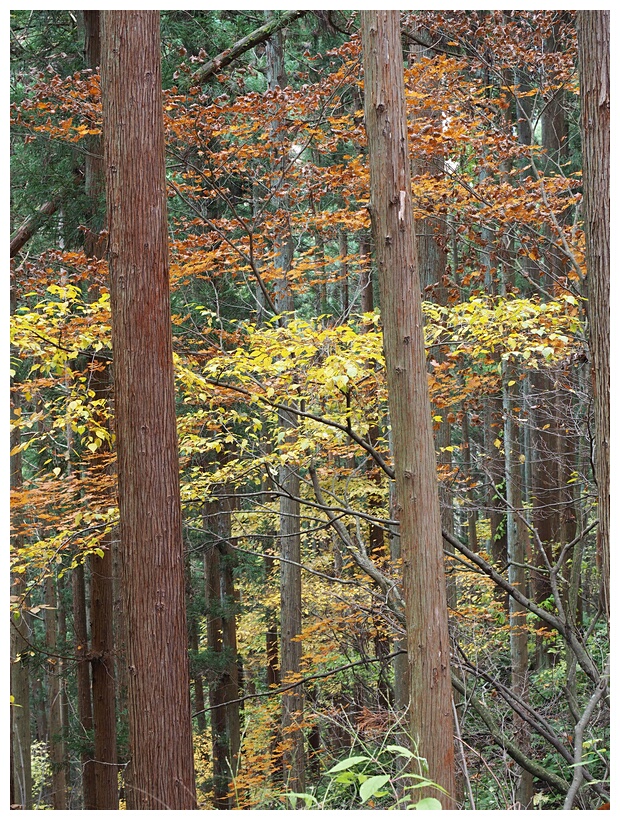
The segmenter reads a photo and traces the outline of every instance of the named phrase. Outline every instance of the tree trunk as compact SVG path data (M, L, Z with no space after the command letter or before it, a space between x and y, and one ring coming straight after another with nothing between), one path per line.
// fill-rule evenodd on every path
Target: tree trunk
M196 717L196 721L198 732L202 733L206 731L205 702L204 693L203 676L201 671L194 671L193 675L194 687L194 699L193 710ZM189 634L189 645L190 649L193 653L197 654L199 650L198 631L198 618L194 615L189 618L188 628ZM188 578L188 585L191 585L191 578Z
M222 498L217 502L208 504L211 508L207 528L215 537L212 545L205 555L205 593L207 608L207 641L214 662L210 677L209 696L211 708L211 719L213 754L214 804L217 809L231 809L235 807L234 797L229 795L229 784L236 773L240 744L240 718L239 703L230 703L239 697L239 689L236 635L235 601L233 571L234 556L230 547L231 531L231 506L229 498ZM227 497L230 488L223 487L222 494Z
M29 626L25 611L19 608L11 613L10 644L11 667L10 672L10 692L12 697L10 725L11 757L11 805L24 810L32 809L31 735L30 722L30 693L27 637L29 633ZM10 456L10 482L12 491L20 491L22 487L22 463L21 452L17 451ZM24 574L15 574L12 579L11 594L18 597L25 596L26 590L26 578ZM12 452L20 443L20 430L17 426L12 430L10 441ZM18 554L23 545L23 536L19 533L12 538L12 550ZM13 526L18 530L20 522L16 515L12 520ZM11 308L14 309L14 293L11 289ZM12 396L11 411L16 410L15 401ZM16 421L17 417L13 416L11 421Z
M108 535L102 544L103 556L91 555L89 559L91 578L91 649L93 710L96 796L97 809L118 810L118 775L117 764L115 655L113 622L114 610L112 535ZM97 400L108 399L109 390L107 369L92 369L90 383ZM106 445L102 445L100 452L104 463ZM105 468L101 466L99 470L102 475Z
M350 311L349 298L349 274L347 256L348 258L348 235L346 229L341 229L338 234L339 242L340 272L341 279L342 307L342 322L346 322Z
M300 672L302 648L301 642L296 639L302 628L301 594L300 513L299 503L300 483L296 465L285 464L280 468L278 482L282 494L280 500L280 641L280 676L283 683ZM285 750L283 756L284 778L287 790L300 793L304 791L304 735L298 725L301 720L303 709L303 697L300 689L295 688L282 696L282 725ZM275 303L278 313L291 312L294 308L294 301L287 274L291 266L294 248L291 234L288 229L274 241L274 266L279 272L275 282ZM285 88L287 83L284 61L284 45L282 32L278 31L267 41L266 48L268 89ZM279 412L279 424L286 432L286 438L290 441L294 439L297 422L294 414L283 411ZM285 196L282 200L283 208L289 204ZM275 120L272 129L275 133L277 123ZM272 12L267 12L268 19Z
M280 468L279 482L282 493L280 505L280 598L281 602L280 623L281 644L280 675L283 684L287 684L287 679L300 673L301 665L302 645L298 638L302 629L301 593L300 512L299 507L300 481L295 465L286 465ZM304 736L299 724L302 720L303 706L303 696L299 687L288 691L282 697L282 726L286 750L284 754L284 770L285 782L289 791L304 792ZM281 411L279 415L280 426L287 431L289 437L295 435L296 420L291 413Z
M114 667L112 562L111 538L103 546L103 558L93 554L90 558L91 580L91 649L95 764L96 808L118 810L118 784L116 734L115 675Z
M76 808L72 804L73 793L68 745L69 729L69 712L67 662L65 658L58 658L57 669L60 688L60 700L62 735L62 768L65 774L66 804L67 809ZM61 648L62 655L65 647L68 645L67 636L67 618L66 597L64 593L65 583L64 575L59 574L56 581L57 591L57 625L58 629L57 646Z
M508 579L511 584L526 595L526 576L525 567L528 532L523 523L522 483L520 471L520 448L517 425L515 419L515 410L518 406L518 385L513 366L503 362L502 387L504 414L504 440L506 487L506 524L508 567ZM526 618L526 609L511 597L509 601L511 676L511 687L520 698L527 702L528 694L528 638ZM526 810L530 808L533 795L532 774L522 768L519 777L516 790L517 808ZM519 717L514 717L516 740L521 749L528 755L530 742L530 729L528 724Z
M83 810L92 810L97 809L94 761L94 752L91 736L93 729L90 670L90 663L88 659L88 641L86 591L84 564L80 564L72 571L72 587L75 651L77 661L76 666L78 719L82 730L80 757L83 801Z
M435 456L431 424L421 307L412 212L410 166L398 11L363 11L361 16L365 90L365 111L370 166L371 212L379 276L398 503L400 507L400 536L403 565L410 674L410 726L418 754L427 760L429 777L447 790L447 796L436 794L445 808L454 808L454 762L449 640L442 537Z
M163 116L160 65L159 12L150 11L107 11L103 13L102 40L102 90L109 240L121 544L123 553L123 605L127 628L128 693L132 783L137 807L143 810L196 808L194 779L178 459L170 318Z
M45 581L45 604L46 647L49 653L47 660L47 667L48 685L47 690L49 749L52 772L51 797L53 810L67 810L66 772L64 766L65 758L62 713L62 700L60 670L60 658L56 657L56 653L58 641L58 620L57 616L58 600L55 580L52 576L48 576Z
M586 258L588 274L588 307L596 437L595 464L598 493L598 511L597 560L601 575L601 604L608 621L610 608L609 588L610 576L609 514L610 460L609 442L610 434L609 404L610 392L610 328L609 313L610 273L610 204L609 191L610 169L610 62L609 52L610 30L610 13L604 10L588 11L577 11L581 97L581 122L585 216Z

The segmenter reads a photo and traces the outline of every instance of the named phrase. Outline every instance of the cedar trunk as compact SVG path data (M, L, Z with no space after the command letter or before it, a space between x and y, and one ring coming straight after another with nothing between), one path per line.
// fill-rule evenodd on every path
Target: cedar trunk
M604 10L577 11L581 100L581 121L585 215L586 255L588 275L588 298L590 342L596 435L595 466L598 491L598 561L601 573L601 605L609 621L610 603L609 594L610 550L609 540L610 434L609 403L610 399L610 317L609 311L610 277L610 196L609 191L610 169L610 60L609 53L610 31L610 13Z
M365 112L370 169L371 213L378 267L396 479L406 610L410 680L410 727L418 753L427 760L429 777L447 790L448 797L435 793L445 808L454 808L454 761L448 624L440 513L425 356L419 280L414 235L402 57L398 11L363 11L361 16L365 87Z
M193 762L182 538L170 318L164 142L160 62L159 13L155 11L104 11L102 31L102 93L109 235L110 279L115 380L115 397L124 614L127 626L128 694L133 803L140 810L171 809L187 810L196 808Z

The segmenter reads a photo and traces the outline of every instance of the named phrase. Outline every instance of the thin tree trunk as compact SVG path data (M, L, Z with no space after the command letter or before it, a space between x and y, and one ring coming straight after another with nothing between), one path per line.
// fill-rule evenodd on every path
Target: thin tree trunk
M82 747L80 755L83 802L83 810L92 810L97 809L95 785L94 752L91 737L93 729L90 670L90 663L88 657L88 641L87 618L86 589L84 564L80 563L72 572L72 588L75 652L77 660L76 667L77 698L78 718L83 734L80 740Z
M220 590L220 553L219 546L215 541L205 552L204 559L205 581L205 594L207 617L207 645L214 663L210 674L209 695L212 741L213 779L213 802L215 809L229 809L227 798L229 778L229 770L227 765L226 716L222 686L223 647ZM215 518L218 513L212 513Z
M518 385L513 366L503 363L502 385L504 416L504 440L506 487L506 526L509 582L521 592L526 595L526 577L525 566L528 532L522 521L523 510L520 468L520 447L518 437L518 429L515 419L515 410L518 406ZM517 695L527 702L528 694L528 638L526 618L526 609L511 597L509 606L510 624L511 686ZM530 808L533 795L532 774L522 768L516 790L517 808L526 810ZM515 716L514 721L517 745L528 755L530 742L529 724Z
M469 421L469 411L465 405L462 412L462 442L463 464L467 478L472 481L472 467L471 444ZM468 533L468 546L474 552L478 552L478 545L476 529L477 513L475 505L475 495L471 489L466 492L470 502L470 506L467 513Z
M374 299L373 290L372 271L369 240L365 232L360 239L359 246L359 252L361 267L360 283L361 297L361 309L362 313L372 313L374 310Z
M12 698L10 724L11 757L10 762L11 806L25 810L32 809L31 735L30 720L30 694L28 641L29 625L25 610L18 608L11 613L10 646L11 667L10 672L10 691ZM12 491L20 491L23 485L21 452L14 449L20 444L20 430L17 426L11 431L10 482ZM22 574L15 574L11 580L11 594L19 598L26 595L26 577ZM23 545L23 536L18 532L12 539L12 548L15 553L19 553ZM20 522L17 516L12 517L12 526L18 530ZM14 415L17 399L12 396L11 409ZM14 291L11 289L11 308L14 309ZM17 421L17 416L12 415L12 421ZM19 602L26 605L24 600Z
M104 11L102 21L102 91L109 239L121 544L123 553L123 606L127 627L128 694L132 784L137 806L143 810L196 808L193 758L183 554L170 316L163 116L160 64L159 12L149 11Z
M224 498L216 503L212 503L207 528L215 537L213 544L205 555L205 593L207 605L207 633L208 645L214 659L209 694L211 710L214 780L214 804L217 809L231 809L235 807L234 796L230 794L229 784L236 773L240 744L240 716L238 703L230 703L239 697L238 665L236 639L235 599L233 573L234 556L230 547L231 531L231 506L228 499ZM222 495L228 495L230 488L222 487Z
M193 675L194 687L194 703L193 708L199 733L206 732L205 702L204 693L203 676L201 672L195 671ZM191 651L197 654L199 650L198 631L198 619L193 615L189 620L188 628L189 632L189 646ZM192 583L190 578L187 583Z
M65 774L65 781L67 809L75 808L71 802L73 795L73 790L71 780L71 772L69 761L68 735L69 731L69 703L67 689L68 683L66 658L58 658L58 666L57 670L60 687L60 699L62 734L62 767ZM58 605L57 610L58 618L57 623L58 629L57 646L63 649L61 654L65 654L64 649L68 644L67 637L67 615L64 590L65 586L65 576L60 574L57 578L57 595Z
M90 557L91 583L91 651L95 761L96 807L100 810L118 810L118 789L114 653L113 640L113 560L110 538L103 545L103 556L94 555Z
M300 481L295 465L283 464L279 472L279 483L282 494L280 500L280 629L280 678L285 684L288 677L298 675L301 667L302 644L298 639L302 628L301 594L300 513L299 503ZM282 723L284 747L283 762L285 783L288 790L300 793L304 791L305 767L303 732L299 726L303 712L303 697L300 689L294 688L282 696ZM294 309L294 300L287 277L293 259L293 240L288 227L283 236L276 237L274 264L279 273L275 283L275 302L278 313L288 313ZM287 83L284 61L284 45L282 32L278 31L266 43L268 89L285 88ZM295 440L297 421L295 415L282 410L279 414L279 423L289 441ZM283 207L288 203L284 197ZM272 13L267 11L268 20Z
M447 605L435 456L431 423L420 297L420 287L413 228L410 169L398 11L363 11L361 16L365 90L365 115L369 149L372 221L379 275L398 502L400 507L400 536L403 565L410 674L410 728L418 753L427 760L429 777L446 789L447 795L436 795L446 809L454 807L454 755Z
M95 775L97 810L118 810L118 781L116 725L116 696L114 632L114 601L112 537L110 533L102 542L103 556L91 555L89 559L91 578L91 652L95 766ZM90 384L97 400L101 400L109 397L108 371L104 369L93 369ZM107 445L101 444L101 461L105 459ZM99 471L103 473L105 468L101 466Z
M340 268L341 283L342 303L342 322L346 321L350 310L349 299L349 274L347 256L348 258L348 235L345 229L339 230L339 246Z
M67 810L66 772L64 767L65 757L62 714L62 697L60 671L60 658L56 657L56 653L58 642L58 601L55 580L50 574L45 581L45 604L46 647L49 653L47 660L47 673L48 685L47 689L49 748L52 771L51 797L53 810Z

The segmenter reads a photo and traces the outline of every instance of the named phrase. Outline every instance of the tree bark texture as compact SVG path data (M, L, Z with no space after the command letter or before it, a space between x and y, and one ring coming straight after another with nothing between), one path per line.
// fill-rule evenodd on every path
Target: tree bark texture
M163 116L160 63L159 13L154 11L104 11L102 21L102 93L109 235L109 253L115 383L115 399L124 613L127 626L128 693L132 783L136 807L143 810L196 808L193 759L178 459L170 318Z
M379 276L382 315L399 514L410 675L410 726L418 754L427 760L429 777L447 790L448 796L437 795L445 808L454 808L454 759L449 644L445 576L435 456L431 424L418 271L412 213L411 184L399 19L399 11L363 11L361 16L365 90L365 112L370 167L371 213Z
M72 591L76 668L77 705L79 722L82 731L80 756L83 804L83 810L93 810L97 809L95 780L94 757L91 736L93 729L93 722L91 692L90 665L88 657L88 639L86 589L84 564L80 563L72 572Z
M64 766L65 755L64 750L61 680L60 674L61 668L61 659L56 656L58 641L58 601L55 578L50 575L45 580L45 602L47 608L45 612L46 646L49 653L47 660L47 698L48 710L49 754L52 771L51 782L51 797L53 810L67 810L67 803L66 772Z
M23 636L27 628L27 623L23 613L19 611L12 614L10 639L11 659L11 694L14 700L11 704L11 806L25 810L32 809L31 737L30 732L29 677L27 654L27 644ZM13 586L13 592L18 594L19 587Z
M520 403L519 387L513 365L503 362L502 388L504 415L504 441L506 486L505 493L507 505L506 514L507 555L508 559L508 581L525 595L527 591L525 565L529 533L523 521L524 510L523 506L520 461L521 450L515 412ZM509 604L511 674L511 687L518 697L527 702L528 694L528 634L525 608L511 597ZM517 807L526 810L530 808L533 795L533 784L531 772L521 768L515 791ZM514 721L516 743L528 754L530 745L530 726L516 715Z
M595 467L598 492L598 557L601 574L601 603L608 620L610 607L609 589L610 569L609 521L610 509L609 489L610 485L610 421L609 417L610 387L610 196L609 192L610 170L610 59L609 53L610 31L610 12L605 10L577 11L581 100L581 120L585 217L586 252L590 342L596 435Z
M116 689L114 632L113 628L114 610L112 534L105 537L102 556L92 554L89 558L91 577L91 652L95 766L96 805L99 810L118 810L118 785L116 719ZM92 369L90 383L97 400L106 399L109 393L109 375L107 369ZM101 450L101 457L92 461L95 466L97 459L105 463L105 445ZM101 474L107 468L100 466ZM102 425L107 423L101 418Z
M279 485L282 492L280 499L280 619L280 676L283 683L287 683L287 677L300 674L302 646L298 638L302 629L300 549L300 505L296 499L300 497L300 481L296 464L283 464L279 471ZM283 769L285 782L289 791L300 793L304 791L305 770L304 735L299 725L303 710L303 697L301 689L295 688L282 696ZM294 311L294 298L288 277L294 253L293 239L288 225L274 240L274 266L278 272L275 282L275 305L278 313L288 313ZM280 29L266 43L267 82L270 91L287 86L284 58L284 40ZM279 425L286 433L286 440L293 441L296 435L297 420L294 414L283 411L279 412ZM271 125L272 134L277 134L279 123L275 117ZM288 197L282 199L283 208L288 206ZM279 161L273 169L279 171L282 167ZM286 325L289 317L285 315L281 320ZM266 12L269 21L273 12Z
M118 785L116 725L115 684L113 626L113 611L112 562L111 540L108 536L103 557L90 556L91 579L91 652L95 763L96 808L100 810L109 809L118 810Z
M240 711L238 702L234 702L239 696L239 683L236 634L236 611L233 571L234 557L230 544L232 528L231 515L231 500L225 497L233 490L225 485L222 489L223 498L207 504L208 512L207 528L215 537L213 543L204 553L205 593L207 620L207 639L211 660L209 698L211 709L211 721L213 760L213 801L217 809L235 809L235 794L228 786L236 775L240 744Z

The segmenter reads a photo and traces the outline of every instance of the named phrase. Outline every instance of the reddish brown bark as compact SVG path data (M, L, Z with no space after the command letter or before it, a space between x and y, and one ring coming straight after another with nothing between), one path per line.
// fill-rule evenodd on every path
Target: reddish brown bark
M365 111L370 169L371 213L379 277L399 516L410 673L410 728L419 754L427 760L429 777L446 789L449 796L437 795L445 808L454 808L454 767L449 638L440 513L425 356L419 280L413 225L410 166L398 11L363 11L361 16L365 88Z
M118 456L119 501L123 580L123 606L127 629L128 695L132 782L136 807L143 810L196 808L193 760L183 556L170 318L164 141L160 62L159 13L154 11L104 11L102 19L102 93L109 235L109 252L115 382L115 414Z
M609 191L610 169L610 58L609 53L610 31L610 11L577 11L579 50L579 66L582 110L581 115L585 215L586 257L588 273L588 304L596 435L596 478L598 489L598 558L601 574L601 603L608 620L610 607L609 590L610 554L609 536L610 436L609 402L610 398L610 322L609 313L610 273L610 196Z

